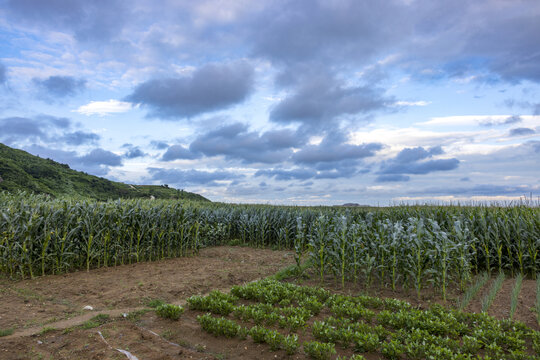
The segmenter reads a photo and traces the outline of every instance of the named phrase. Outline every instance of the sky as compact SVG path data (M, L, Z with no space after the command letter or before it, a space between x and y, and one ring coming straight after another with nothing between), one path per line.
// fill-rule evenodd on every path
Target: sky
M202 0L196 1L150 0L0 0L0 143L69 165L72 169L130 184L164 184L200 194L215 202L326 205L353 203L376 205L435 202L507 201L540 196L540 0L320 0L257 0Z

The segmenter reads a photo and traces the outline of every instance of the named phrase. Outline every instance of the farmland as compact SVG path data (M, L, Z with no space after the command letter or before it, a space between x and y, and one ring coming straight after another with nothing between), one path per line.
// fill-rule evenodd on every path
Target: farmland
M252 356L306 358L396 358L470 358L478 353L485 358L532 358L539 348L538 329L540 301L536 274L540 271L540 212L538 207L516 204L512 206L402 206L387 208L272 207L160 200L123 200L103 202L5 194L0 194L0 270L3 275L0 289L7 311L0 319L0 330L7 331L4 340L14 348L29 350L27 334L39 337L44 355L68 359L69 345L65 353L51 345L76 332L78 338L91 336L93 344L111 359L118 355L96 336L98 330L110 340L119 332L146 338L158 348L181 347L186 358L248 358ZM160 304L181 304L185 307L178 320L162 319L149 306L153 298ZM92 303L104 316L94 320L95 327L81 328L79 322L91 319L80 311L87 301ZM245 285L249 281L264 278L287 266L275 279ZM232 267L212 257L235 259ZM419 339L432 339L422 348L415 345ZM32 305L32 317L19 309ZM119 316L124 312L140 314L128 319ZM434 325L440 322L451 324L443 330ZM163 308L161 314L174 313L174 308ZM141 334L150 329L159 336ZM501 342L503 338L514 339L512 344ZM459 349L466 342L469 353ZM54 293L64 288L65 296ZM370 347L369 340L379 345Z

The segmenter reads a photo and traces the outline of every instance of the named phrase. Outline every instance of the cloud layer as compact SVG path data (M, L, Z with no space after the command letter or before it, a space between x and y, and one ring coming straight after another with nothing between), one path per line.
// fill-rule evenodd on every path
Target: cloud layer
M199 192L212 199L237 202L336 203L348 202L377 203L397 199L454 198L458 196L515 197L522 191L536 191L539 185L540 119L540 41L540 2L523 0L449 0L327 1L319 0L249 1L241 0L159 1L5 0L0 13L0 142L51 157L83 171L133 183L165 183Z
M230 64L209 64L198 69L192 74L187 76L153 79L147 81L137 86L133 92L126 100L149 109L149 116L170 119L190 117L227 108L245 100L253 89L253 70L249 64L244 62L239 62Z

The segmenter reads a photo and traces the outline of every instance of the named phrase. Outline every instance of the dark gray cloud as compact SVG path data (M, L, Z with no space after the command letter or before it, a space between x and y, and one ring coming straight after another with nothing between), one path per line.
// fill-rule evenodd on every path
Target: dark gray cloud
M100 136L94 133L82 131L71 131L72 123L69 119L44 115L40 115L33 118L19 117L0 118L0 140L8 144L13 144L33 142L39 141L44 143L53 144L63 143L61 144L76 145L91 144L100 140Z
M457 168L459 164L459 160L454 158L448 159L431 160L420 162L409 163L405 164L395 163L389 163L385 164L381 170L381 174L414 174L419 175L426 174L437 171L444 171L453 170Z
M429 159L435 155L439 155L443 153L442 148L438 146L427 150L421 147L411 148L406 148L399 152L396 157L382 163L378 172L379 175L376 179L377 182L402 181L409 181L408 175L424 175L432 172L441 171L448 171L456 169L459 165L459 160L455 158L445 159Z
M37 155L43 158L50 158L58 162L67 164L73 169L86 172L93 175L100 176L108 175L111 167L123 165L120 157L106 150L99 148L93 149L89 154L81 155L74 151L67 151L50 147L47 147L36 144L31 144L31 145L23 147L23 149L35 155Z
M251 40L254 45L254 53L272 60L277 63L299 63L309 61L338 62L362 63L388 46L409 35L410 19L406 6L398 1L373 2L357 1L330 2L326 1L295 0L291 1L271 2L253 21L251 28Z
M189 149L192 154L202 154L206 156L218 156L222 155L229 159L235 159L240 160L246 163L275 163L284 161L288 159L292 153L292 147L300 146L302 138L293 131L289 130L273 130L259 134L256 132L250 132L247 125L240 123L236 123L227 125L199 136L192 142Z
M79 160L82 164L87 165L99 165L118 166L122 165L122 160L121 156L115 154L109 151L100 148L96 148L89 153L85 155L80 157Z
M479 81L487 82L500 81L518 82L524 80L540 82L540 44L535 40L540 30L540 3L526 1L502 1L482 0L472 3L465 0L452 0L433 2L429 0L418 0L410 2L398 1L372 2L348 1L333 2L317 1L290 1L273 3L255 17L250 40L254 45L254 53L284 67L306 62L339 66L361 66L373 62L374 58L397 52L401 56L395 63L415 76L430 79L473 76ZM266 24L262 29L259 25L262 20Z
M73 122L69 119L64 117L58 117L47 115L40 115L36 117L36 119L42 122L47 122L51 124L55 127L59 129L67 129L71 127Z
M336 118L347 115L366 114L375 110L383 109L394 103L394 99L384 96L384 90L367 86L346 86L343 82L328 74L319 74L307 79L301 79L302 83L294 89L293 93L281 101L271 110L270 119L278 123L288 123L297 122L312 130L318 130L335 126Z
M242 178L245 176L226 171L221 171L219 170L211 172L207 171L174 169L152 168L147 168L151 176L150 179L155 181L159 181L163 183L172 184L181 187L193 185L198 185L215 186L220 185L215 181L228 180L233 180Z
M480 122L480 125L489 127L493 126L514 124L518 123L522 121L522 117L515 115L507 118L503 120L496 120L490 119L484 120Z
M255 176L263 176L277 180L282 181L298 180L302 181L312 179L327 179L348 178L362 173L362 171L358 171L355 166L348 166L339 163L333 164L333 168L326 170L321 170L314 168L306 168L284 169L280 168L274 169L266 169L258 170L255 174Z
M51 76L45 79L35 78L32 80L43 96L47 99L53 100L56 98L61 98L65 97L72 96L85 89L86 85L86 80L82 79L78 79L74 77L68 76Z
M486 58L489 69L500 76L503 80L514 82L525 80L540 82L540 45L534 38L536 34L540 33L540 24L537 19L540 14L540 7L538 3L524 2L518 1L515 7L510 4L506 4L506 9L516 12L509 16L503 16L500 11L487 11L486 17L492 14L496 16L474 32L469 35L466 51L470 53L476 53Z
M533 129L529 128L525 128L521 127L522 128L514 128L510 130L509 135L512 136L518 136L531 135L536 133L537 132Z
M270 59L273 63L283 67L290 67L300 63L330 64L335 67L344 66L362 66L373 62L374 58L398 52L401 57L394 62L415 76L430 79L473 76L479 81L489 82L500 81L518 82L522 80L540 81L540 45L535 37L540 31L540 3L526 1L504 1L482 0L472 3L465 0L452 0L433 2L429 0L416 0L411 2L399 1L371 2L353 1L328 2L324 1L289 1L272 3L254 17L249 40L253 45L255 55ZM265 26L259 27L263 21Z
M436 4L427 0L415 1L417 13L413 19L418 26L410 48L410 62L415 62L414 58L418 59L419 72L431 65L432 73L440 71L447 76L475 76L477 80L489 83L504 81L515 83L525 80L540 81L540 66L538 61L540 46L533 38L540 30L537 19L540 12L540 4L535 2L521 1L510 2L500 1L484 0L473 3L463 0L445 2ZM426 28L422 24L435 24Z
M154 149L163 150L168 148L170 146L165 142L163 141L153 140L150 142L150 146L154 148Z
M100 140L101 137L97 134L89 132L79 131L74 132L66 133L62 136L61 140L70 145L81 145L86 144L95 143Z
M18 142L33 141L54 142L60 139L57 137L58 131L67 130L71 125L70 119L47 116L38 116L33 118L19 117L0 118L0 140L7 144L13 144Z
M281 181L300 180L305 180L314 178L318 173L312 169L301 168L299 169L272 169L258 170L255 174L255 176L265 176L269 178L274 178Z
M240 61L235 63L225 64L209 64L202 67L189 76L157 79L147 81L137 86L133 92L126 100L135 104L139 104L149 109L149 116L167 119L175 119L195 116L206 113L228 108L245 100L252 93L254 82L254 75L253 68L246 62Z
M521 195L528 197L530 193L537 193L540 189L537 185L526 185L522 186L489 184L478 184L465 187L448 187L444 188L438 187L430 187L419 190L411 190L411 194L426 195L444 195L467 196L517 196Z
M146 153L141 149L137 146L130 146L126 152L123 156L124 158L131 159L147 156L148 154Z
M130 9L125 2L118 0L96 0L92 1L78 0L50 0L46 1L36 0L7 0L5 8L10 16L30 26L37 26L56 31L60 29L73 33L79 41L100 41L111 40L118 36L125 22L130 16Z
M5 65L1 63L0 64L0 85L5 84L7 81L7 70Z
M540 115L540 102L536 103L535 102L519 100L511 99L506 99L504 102L505 105L511 108L517 107L520 108L525 109L532 112L533 115Z
M30 153L43 158L50 158L60 163L69 164L67 165L73 166L77 163L79 158L78 154L74 151L67 151L59 149L51 148L35 144L28 145L22 148Z
M439 146L437 146L427 150L422 147L410 148L406 148L399 152L395 159L396 162L403 163L409 163L421 160L437 155L443 154L443 149Z
M201 156L197 154L192 152L183 146L181 145L171 145L163 155L161 159L163 161L171 161L179 159L188 159L190 160L195 159L200 157Z
M376 182L406 182L410 180L410 176L403 175L399 174L386 174L384 175L380 175L376 178Z
M535 153L540 153L540 141L530 141L526 143L526 146L531 146L533 149Z
M306 145L292 156L293 162L300 164L307 164L330 163L341 162L347 160L356 160L374 156L376 152L382 149L383 145L379 143L371 143L358 145L354 145L345 143L346 139L341 135L334 133L325 137L319 145Z
M330 133L326 134L320 143L316 145L306 145L294 153L291 157L291 161L300 166L312 168L315 172L312 178L321 179L333 179L347 177L351 177L367 171L358 169L363 159L370 157L375 156L376 152L382 149L383 145L379 143L370 143L358 145L348 144L346 135L337 129Z
M20 137L27 136L44 137L45 135L43 128L45 124L42 122L27 118L21 117L10 117L0 119L0 136L4 139L11 137Z

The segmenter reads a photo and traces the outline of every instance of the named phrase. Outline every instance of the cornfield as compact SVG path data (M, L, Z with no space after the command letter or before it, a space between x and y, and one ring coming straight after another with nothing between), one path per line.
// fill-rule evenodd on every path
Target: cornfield
M52 199L42 196L2 193L0 197L0 271L13 277L29 277L168 258L195 255L201 247L233 243L256 247L270 247L295 250L298 265L307 257L321 278L332 276L343 284L347 281L361 282L368 287L375 283L394 288L398 286L413 288L419 293L425 286L432 285L439 288L444 298L449 284L465 288L473 276L484 271L535 276L540 270L540 208L531 206L398 206L389 208L353 209L330 207L288 207L146 200L123 200L104 202L67 199Z

